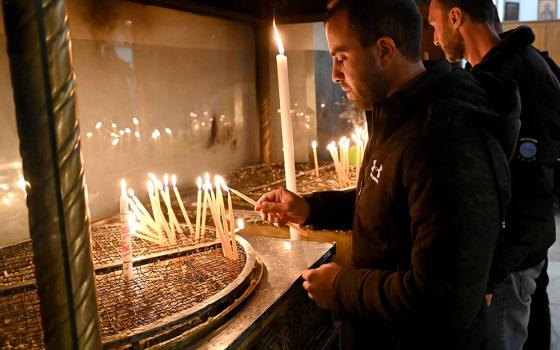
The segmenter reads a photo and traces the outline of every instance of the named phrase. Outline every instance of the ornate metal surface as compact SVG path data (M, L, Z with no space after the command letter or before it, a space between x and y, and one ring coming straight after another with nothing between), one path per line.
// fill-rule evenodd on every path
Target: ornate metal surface
M92 236L102 340L104 348L141 348L177 344L187 345L221 323L225 317L249 296L257 284L262 273L262 266L258 263L251 247L243 238L238 238L237 246L239 258L236 262L223 257L220 244L215 242L215 232L209 231L204 241L196 242L180 234L176 245L160 246L135 238L133 242L134 280L126 283L122 277L122 265L120 255L120 224L92 226ZM32 349L44 348L42 329L39 320L39 302L31 260L31 248L29 242L23 242L0 249L0 326L0 345ZM24 273L17 272L23 268Z

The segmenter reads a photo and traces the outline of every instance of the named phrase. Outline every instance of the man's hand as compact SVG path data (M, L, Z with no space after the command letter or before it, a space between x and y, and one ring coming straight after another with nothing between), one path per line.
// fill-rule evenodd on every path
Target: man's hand
M309 215L310 211L309 205L304 198L284 189L278 189L265 194L256 202L255 211L260 211L262 219L273 223L277 225L284 225L290 222L298 224L305 222Z
M316 269L305 270L302 274L304 280L303 287L308 293L309 298L315 302L320 308L328 309L333 307L334 301L334 290L333 290L335 278L342 269L343 268L335 263L330 263L323 265Z
M485 299L487 306L490 306L491 304L492 299L493 295L494 294L485 294Z

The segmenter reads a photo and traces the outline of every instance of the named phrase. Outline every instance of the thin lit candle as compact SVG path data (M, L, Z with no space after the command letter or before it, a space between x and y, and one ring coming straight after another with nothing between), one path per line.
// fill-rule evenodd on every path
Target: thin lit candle
M195 234L195 238L197 241L200 235L201 214L201 206L202 186L202 178L198 176L197 181L197 185L198 189L197 196L196 220Z
M317 155L317 141L313 140L315 141L312 141L312 148L314 161L315 171L316 177L319 178L318 160Z
M179 192L177 186L176 187L177 181L176 175L172 174L171 181L174 192L176 199L178 202L182 213L185 219L185 223L186 223L190 232L191 236L194 236L194 231L190 220Z

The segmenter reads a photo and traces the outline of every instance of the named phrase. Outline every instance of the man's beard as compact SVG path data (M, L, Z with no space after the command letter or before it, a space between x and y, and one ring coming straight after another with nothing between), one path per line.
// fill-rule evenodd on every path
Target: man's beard
M457 62L463 59L465 51L464 46L464 42L461 36L457 33L454 34L449 31L446 36L448 40L446 40L446 44L443 47L446 58L449 62Z

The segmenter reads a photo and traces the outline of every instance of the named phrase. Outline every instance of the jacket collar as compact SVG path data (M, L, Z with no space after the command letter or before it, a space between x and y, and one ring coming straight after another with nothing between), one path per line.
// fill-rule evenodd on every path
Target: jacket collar
M473 72L480 69L485 70L488 65L499 64L508 59L511 58L511 54L520 48L532 45L536 37L530 27L525 26L521 26L501 34L500 35L500 42L487 53L483 58L481 62L472 68Z

